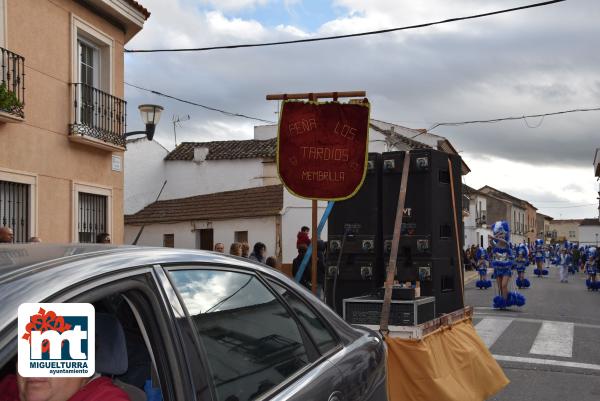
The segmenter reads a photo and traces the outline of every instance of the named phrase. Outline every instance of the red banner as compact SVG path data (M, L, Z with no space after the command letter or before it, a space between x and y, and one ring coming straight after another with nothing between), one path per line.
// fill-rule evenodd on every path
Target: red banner
M314 102L284 101L281 112L278 135L277 162L279 175L286 188L295 195L303 198L323 200L342 200L352 197L362 185L366 172L368 149L369 103L345 104L334 102L320 103Z

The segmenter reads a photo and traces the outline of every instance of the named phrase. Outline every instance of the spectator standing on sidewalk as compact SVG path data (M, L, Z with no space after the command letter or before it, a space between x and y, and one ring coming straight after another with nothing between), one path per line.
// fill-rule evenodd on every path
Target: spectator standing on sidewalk
M238 242L235 242L231 244L230 249L230 255L237 256L242 256L242 244Z
M13 232L11 228L4 226L5 227L0 227L0 243L12 243L13 241Z
M96 242L99 243L105 244L109 244L111 243L111 239L109 234L107 233L101 233L97 235Z
M306 244L302 243L297 246L298 254L292 263L292 274L294 278L297 273L308 248ZM307 266L304 271L301 279L300 280L300 284L304 285L305 287L309 289L311 288L310 275L310 270Z
M271 256L267 258L265 264L273 268L273 269L277 269L278 267L277 259L275 257Z
M258 242L254 244L253 252L249 255L249 259L257 261L261 263L265 263L266 261L266 246L263 242Z
M248 243L246 242L242 242L241 245L241 256L245 258L248 258L249 256L249 252L250 248Z
M304 244L308 247L311 243L311 240L309 234L310 229L306 226L303 226L297 235L297 248L300 244Z

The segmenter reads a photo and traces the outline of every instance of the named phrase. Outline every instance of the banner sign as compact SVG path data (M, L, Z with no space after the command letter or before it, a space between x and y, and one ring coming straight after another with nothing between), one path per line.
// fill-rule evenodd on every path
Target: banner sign
M345 104L334 102L306 102L285 100L282 106L278 131L277 158L278 173L283 183L290 192L299 197L310 199L336 201L352 197L361 187L366 173L368 149L369 102Z

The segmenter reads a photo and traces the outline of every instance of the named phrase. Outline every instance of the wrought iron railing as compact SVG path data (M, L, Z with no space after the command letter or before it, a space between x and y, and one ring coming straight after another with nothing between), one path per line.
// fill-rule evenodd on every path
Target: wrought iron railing
M19 117L24 118L24 94L25 88L24 84L25 70L24 57L3 48L0 48L1 66L0 99L0 111L12 114Z
M70 126L70 131L72 135L78 135L91 137L110 144L125 147L126 117L126 101L102 91L89 85L81 83L72 83L74 104L74 121Z

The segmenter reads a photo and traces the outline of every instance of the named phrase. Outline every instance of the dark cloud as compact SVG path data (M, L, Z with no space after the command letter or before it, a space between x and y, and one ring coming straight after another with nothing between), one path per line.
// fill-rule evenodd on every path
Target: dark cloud
M268 119L276 119L276 103L264 101L266 93L303 91L366 89L373 106L372 117L416 128L427 128L436 123L514 116L581 107L600 106L600 53L596 50L600 34L600 3L596 0L578 0L554 6L475 21L460 22L447 29L434 29L309 44L200 53L168 53L127 55L127 81L215 107ZM439 127L434 132L448 137L458 149L471 153L480 153L538 165L589 166L598 143L600 111L528 120L527 125L540 127L531 130L523 121L456 127ZM264 32L252 25L246 26L247 35L238 32L238 36L211 28L201 12L191 16L191 9L174 20L159 16L159 23L150 22L134 43L138 47L230 43L291 38L290 34L271 30ZM247 137L252 135L252 121L228 117L160 98L127 87L131 129L140 128L141 123L134 118L136 105L151 100L166 106L164 119L158 129L157 138L172 138L172 126L168 123L172 115L192 115L192 123L183 125L178 131L179 140L199 140ZM488 1L490 9L520 4ZM451 15L469 14L469 9L456 8Z

